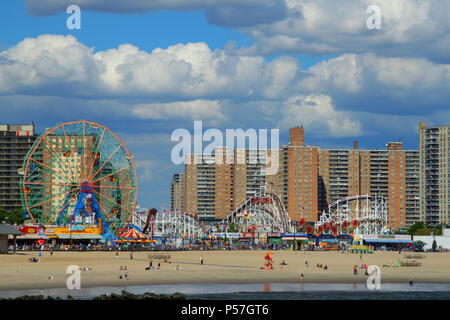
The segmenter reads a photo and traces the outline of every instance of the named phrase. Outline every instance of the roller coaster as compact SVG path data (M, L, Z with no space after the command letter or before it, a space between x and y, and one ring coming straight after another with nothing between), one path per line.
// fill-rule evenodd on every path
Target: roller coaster
M377 235L381 234L386 230L388 223L388 208L387 201L383 197L375 195L360 195L340 199L334 202L329 205L328 212L323 212L315 226L316 231L320 233L348 234L367 235Z
M230 214L207 231L209 233L218 231L223 232L268 232L272 233L281 232L287 232L290 230L291 220L287 213L279 196L273 193L264 191L260 191L260 192L250 197Z

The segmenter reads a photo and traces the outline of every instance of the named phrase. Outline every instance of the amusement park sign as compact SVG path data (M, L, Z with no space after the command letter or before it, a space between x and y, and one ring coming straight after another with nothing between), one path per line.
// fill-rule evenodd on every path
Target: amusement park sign
M260 197L258 198L251 198L251 202L254 204L260 204L271 203L273 202L272 198L268 197Z

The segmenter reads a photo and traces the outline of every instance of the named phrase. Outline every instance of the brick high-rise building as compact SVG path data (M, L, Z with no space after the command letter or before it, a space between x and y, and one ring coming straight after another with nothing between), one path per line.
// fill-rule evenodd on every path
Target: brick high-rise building
M297 221L304 219L307 221L316 221L318 217L318 160L319 148L315 146L304 146L304 131L303 127L297 127L290 130L290 144L282 147L283 161L283 171L285 179L284 198L288 200L284 203L292 220Z
M8 211L18 210L22 209L20 190L19 184L20 182L20 177L17 171L22 168L24 157L25 157L36 138L34 124L33 123L25 125L14 125L8 124L0 125L0 207Z
M227 148L218 148L213 158L222 157L222 161L209 162L200 155L190 155L185 167L184 200L184 211L196 213L201 217L219 219L225 217L250 197L260 191L267 188L280 196L292 219L297 220L303 218L309 221L315 221L318 217L318 183L317 179L318 171L318 147L304 146L304 130L302 126L290 129L290 143L280 148L278 155L272 154L270 149L265 157L256 151L242 150L231 150L233 156L226 158ZM278 156L278 171L272 175L265 175L266 169L271 166L267 160L272 156ZM179 200L171 199L172 204Z
M449 223L450 204L449 173L450 157L449 153L450 149L450 126L440 126L428 127L426 123L419 123L420 149L420 220L425 221L428 226L435 226L439 224Z
M320 149L319 154L319 209L322 211L327 209L328 204L344 197L369 194L382 196L388 201L389 215L389 226L395 229L407 226L418 219L418 151L412 150L403 150L403 144L399 142L389 142L386 150L362 150L356 149L357 143L353 149Z
M389 215L389 225L394 229L406 226L420 219L419 212L419 190L418 186L419 154L418 150L403 150L402 142L389 142L385 150L360 150L356 140L352 149L321 149L316 146L304 145L304 127L290 128L290 143L281 147L279 153L279 168L277 174L264 176L265 161L249 164L252 155L250 151L234 150L234 162L219 164L208 164L198 160L198 164L185 164L185 211L198 213L201 217L222 218L230 213L252 195L259 191L263 183L273 192L280 196L292 220L297 221L301 219L314 222L322 211L326 210L329 204L343 197L369 194L383 196L388 201ZM239 157L245 155L246 163L235 161Z
M184 210L184 174L174 174L172 178L171 187L171 211L175 211L177 210L181 211Z

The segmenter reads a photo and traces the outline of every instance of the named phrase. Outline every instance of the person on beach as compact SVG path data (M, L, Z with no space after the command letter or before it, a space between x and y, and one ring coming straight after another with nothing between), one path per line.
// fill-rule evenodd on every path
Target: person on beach
M409 284L411 288L412 286L413 288L414 284L413 280L409 280Z
M176 267L177 272L178 271L180 270L179 265L176 266Z
M123 279L123 272L124 274L123 268L124 267L120 266L120 272L119 279Z
M124 270L124 277L127 281L128 279L128 275L127 266L125 266L123 272Z
M354 273L354 275L358 275L358 272L356 264L353 269Z
M304 275L305 274L301 273L300 278L303 283L304 280Z
M202 266L204 261L202 255L200 258L200 262Z
M130 252L130 260L133 260L133 252Z
M324 270L328 270L328 268L326 264L324 267Z

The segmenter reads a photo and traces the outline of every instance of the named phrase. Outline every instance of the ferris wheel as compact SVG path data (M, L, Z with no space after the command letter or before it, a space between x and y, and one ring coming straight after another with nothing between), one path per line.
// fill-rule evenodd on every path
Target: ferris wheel
M96 224L113 232L127 223L134 213L138 191L135 161L122 140L108 128L96 123L85 121L75 121L60 124L46 131L32 146L24 160L22 171L23 175L21 188L23 205L33 223L49 225Z

